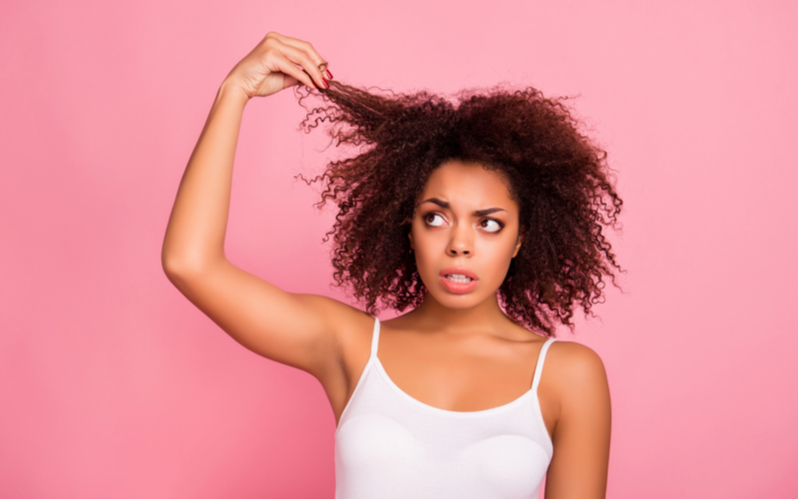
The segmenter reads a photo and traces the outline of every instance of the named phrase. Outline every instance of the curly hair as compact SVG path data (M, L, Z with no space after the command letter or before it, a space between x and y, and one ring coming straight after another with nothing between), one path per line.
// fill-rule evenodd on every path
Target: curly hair
M409 94L365 90L331 80L329 88L318 93L296 90L301 105L309 97L318 96L324 103L308 110L300 128L307 132L326 124L333 145L355 146L354 156L329 162L323 174L308 180L299 175L306 183L324 182L319 209L330 199L340 208L333 227L322 240L335 236L331 255L336 286L351 285L356 298L365 301L367 313L378 315L377 300L398 311L421 304L425 294L408 237L417 199L432 171L450 159L479 164L503 174L510 187L510 194L520 208L520 232L526 237L497 294L506 314L518 324L554 337L554 325L559 322L573 330L573 309L579 304L589 316L592 305L603 301L604 278L609 277L616 287L615 270L622 271L603 232L605 226L615 227L623 203L612 185L606 161L607 154L579 132L580 124L560 99L545 98L538 89L508 90L501 87L459 93L450 100L426 91Z

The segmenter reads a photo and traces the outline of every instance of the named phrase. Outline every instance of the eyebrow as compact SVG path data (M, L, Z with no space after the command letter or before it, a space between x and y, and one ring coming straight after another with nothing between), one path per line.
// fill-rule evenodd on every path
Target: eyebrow
M488 215L495 212L501 211L505 211L504 209L496 207L489 208L480 210L476 210L473 214L477 216L483 216ZM437 198L430 198L421 202L420 201L420 206L423 203L430 202L435 204L443 208L450 208L449 202L441 200Z

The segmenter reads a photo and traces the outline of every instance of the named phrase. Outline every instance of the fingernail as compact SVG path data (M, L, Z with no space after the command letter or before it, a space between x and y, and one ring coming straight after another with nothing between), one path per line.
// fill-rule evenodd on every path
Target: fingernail
M327 73L329 79L333 79L333 75L331 73L328 69L326 69L326 73Z
M326 88L330 88L330 86L328 82L324 79L323 80L323 81L325 85Z

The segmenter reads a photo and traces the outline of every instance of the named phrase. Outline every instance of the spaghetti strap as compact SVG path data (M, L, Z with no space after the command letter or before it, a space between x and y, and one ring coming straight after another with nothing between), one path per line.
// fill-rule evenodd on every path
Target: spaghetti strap
M534 376L532 385L532 389L536 389L538 386L543 368L545 357L549 348L552 343L557 340L554 338L549 338L543 345L540 350L540 353L538 358Z
M380 324L379 320L376 316L375 321L372 338L370 358L377 358L377 352L379 339L380 329Z

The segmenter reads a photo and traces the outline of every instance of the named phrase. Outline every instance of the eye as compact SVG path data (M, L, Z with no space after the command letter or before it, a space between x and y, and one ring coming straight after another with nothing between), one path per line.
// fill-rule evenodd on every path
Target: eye
M503 228L503 224L496 220L492 219L484 219L481 223L481 227L485 229L487 232L494 233L498 232Z
M427 214L423 218L424 222L429 226L438 227L442 225L444 221L442 217L438 214L432 212ZM440 218L440 222L436 223L436 218Z

